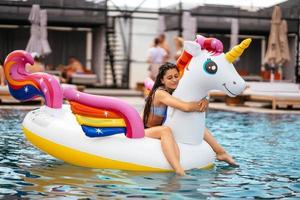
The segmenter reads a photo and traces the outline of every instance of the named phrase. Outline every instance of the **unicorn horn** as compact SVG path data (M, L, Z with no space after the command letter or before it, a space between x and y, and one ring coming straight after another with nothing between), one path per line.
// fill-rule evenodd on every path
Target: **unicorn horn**
M225 57L228 62L233 63L234 59L235 60L242 55L243 51L249 46L252 40L253 39L248 38L248 39L243 40L240 44L233 47L230 51L225 54Z

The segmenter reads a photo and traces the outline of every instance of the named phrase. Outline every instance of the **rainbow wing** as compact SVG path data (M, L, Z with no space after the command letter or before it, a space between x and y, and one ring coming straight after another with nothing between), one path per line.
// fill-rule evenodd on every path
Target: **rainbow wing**
M144 138L144 128L142 120L139 115L139 114L133 107L119 99L110 97L93 95L80 92L72 88L64 88L63 93L64 97L70 102L71 109L82 129L87 136L92 137L98 137L105 136L122 133L125 133L126 137L131 138Z
M74 101L70 101L71 109L76 118L77 122L81 125L83 132L89 137L101 137L108 136L116 134L125 133L126 135L126 125L124 120L117 113L106 110L101 109L88 106Z

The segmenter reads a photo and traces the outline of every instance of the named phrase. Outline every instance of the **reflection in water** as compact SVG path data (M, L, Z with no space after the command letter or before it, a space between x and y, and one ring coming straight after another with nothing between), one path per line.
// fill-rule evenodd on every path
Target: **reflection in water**
M24 139L20 124L26 112L0 110L0 168L0 199L16 199L20 198L37 199L123 199L131 198L136 199L146 198L155 199L191 199L224 198L236 199L251 198L271 198L275 199L292 197L296 198L300 196L300 162L299 157L300 147L298 143L300 136L298 129L300 125L300 117L292 115L241 114L226 112L209 112L207 125L219 141L235 158L240 164L239 168L230 167L223 163L217 162L215 167L210 170L191 170L187 172L187 176L181 177L177 176L172 173L150 173L103 169L92 169L73 166L65 163L39 151Z
M188 190L181 188L180 180L181 181L185 179L188 180L188 176L183 178L175 175L172 173L156 173L136 172L105 169L93 169L78 167L62 163L56 164L44 167L42 166L36 166L26 169L28 171L35 176L28 176L24 177L23 181L29 184L22 188L26 191L33 191L41 193L49 197L76 195L78 197L95 197L99 196L106 197L133 197L135 194L135 197L151 197L164 196L165 193L175 192L181 190ZM193 186L192 190L198 186ZM140 195L137 191L141 191Z
M156 173L137 172L103 169L93 169L78 167L62 163L56 164L44 167L42 166L34 166L25 170L29 172L35 176L25 176L23 180L27 185L23 187L23 191L33 191L44 195L48 197L69 196L96 198L97 196L106 197L122 198L127 197L134 197L139 198L143 197L156 198L159 196L164 197L168 197L168 194L178 191L183 193L192 191L196 189L198 185L192 184L185 184L185 187L181 187L181 181L194 182L193 177L181 177L174 175L174 173Z

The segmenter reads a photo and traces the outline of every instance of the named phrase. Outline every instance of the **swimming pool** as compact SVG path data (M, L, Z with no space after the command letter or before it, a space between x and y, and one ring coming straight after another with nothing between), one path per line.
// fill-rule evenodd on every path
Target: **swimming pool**
M21 123L27 111L0 110L0 198L7 199L21 198L38 199L44 198L63 199L139 199L143 198L154 199L212 199L229 198L233 199L250 198L300 198L300 161L299 157L300 149L299 143L300 139L300 115L278 114L274 115L266 114L242 114L230 112L208 111L207 126L218 140L235 158L240 165L239 168L228 167L225 163L217 162L214 168L210 170L192 170L187 172L187 176L183 177L176 176L172 173L148 173L103 169L89 169L69 165L39 151L26 140L21 130Z

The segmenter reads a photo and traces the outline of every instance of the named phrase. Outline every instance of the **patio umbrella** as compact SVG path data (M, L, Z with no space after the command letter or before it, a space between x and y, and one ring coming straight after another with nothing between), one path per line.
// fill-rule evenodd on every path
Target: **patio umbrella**
M45 10L41 10L40 13L40 25L41 37L41 41L42 51L41 55L46 55L50 53L51 53L51 49L49 43L48 44L47 33L47 11Z
M267 65L267 66L271 71L271 78L270 80L272 81L274 70L275 72L276 68L281 67L287 62L290 60L290 56L288 44L287 31L287 24L285 20L281 20L281 10L279 6L275 6L272 13L271 28L271 29L269 37L268 45L264 61Z
M281 55L280 46L279 35L281 19L281 11L279 6L275 6L273 10L271 24L271 28L269 36L268 45L265 57L265 63L272 64L278 64L281 60Z
M287 33L288 27L287 29L287 24L286 20L282 20L281 24L280 25L279 39L280 41L281 58L281 60L282 65L290 61L290 55L288 41Z
M28 18L31 23L31 25L30 38L26 47L26 51L31 53L35 52L39 54L40 56L42 53L42 46L40 42L41 41L40 24L40 6L35 4L31 6L33 7L32 8L30 12L29 18Z
M271 75L270 80L272 82L274 78L274 73L277 68L282 65L282 52L280 48L280 36L281 14L281 10L279 6L275 6L272 13L271 28L269 36L268 45L264 61L266 68L271 71Z

